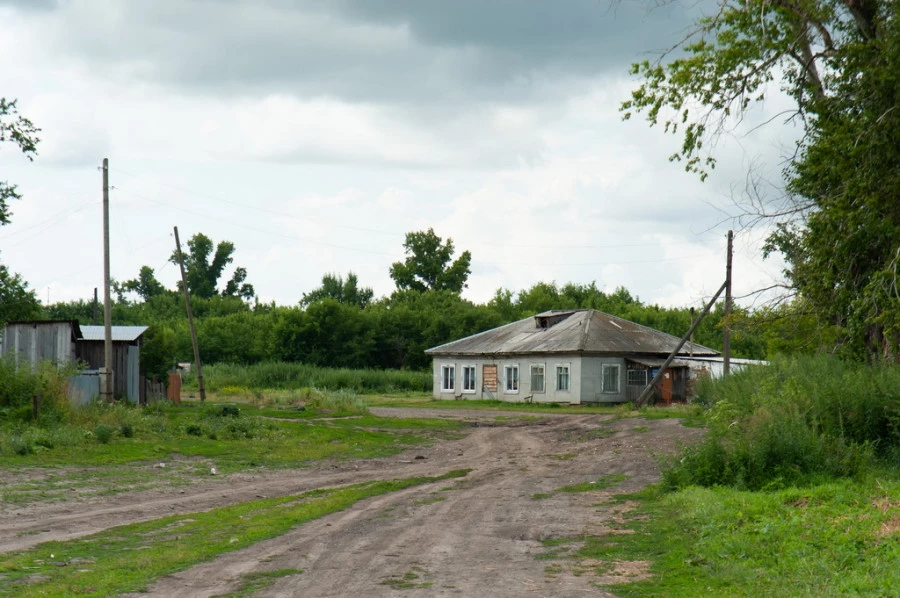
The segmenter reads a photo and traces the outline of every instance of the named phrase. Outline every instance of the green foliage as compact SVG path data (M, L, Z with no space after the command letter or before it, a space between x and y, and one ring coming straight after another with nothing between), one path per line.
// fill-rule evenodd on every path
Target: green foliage
M448 291L459 295L466 286L466 282L470 273L471 255L470 251L464 251L457 259L453 261L454 246L451 238L444 242L431 227L427 230L407 233L404 245L406 256L405 261L393 263L390 269L390 276L395 281L398 290L411 290L421 292L430 291Z
M357 370L342 368L322 368L299 363L275 362L265 362L250 366L230 364L215 364L204 368L204 381L207 389L213 392L229 387L240 387L276 389L315 388L338 390L346 389L361 393L420 392L431 391L432 373L394 370ZM185 384L191 385L196 384L196 377L192 373L184 375Z
M342 277L336 274L325 274L322 279L322 286L308 293L304 293L300 302L300 307L306 307L313 303L326 299L332 299L342 304L353 306L359 309L363 309L370 304L374 296L373 290L368 287L359 288L357 276L353 272L349 272L345 281Z
M114 427L99 422L93 429L93 434L97 441L102 444L108 444L111 440L115 431Z
M608 587L620 597L769 596L888 596L900 582L900 549L896 541L896 497L900 487L895 472L880 472L877 479L829 482L799 489L795 488L766 492L750 492L724 488L690 488L661 496L649 492L626 497L640 505L626 516L625 528L614 534L579 539L584 543L564 563L595 570L620 562L650 562L649 577Z
M41 131L29 120L18 113L17 100L9 100L0 96L0 143L11 142L18 147L30 162L37 153L37 145L40 141L36 134ZM11 199L20 199L21 195L17 191L17 187L5 181L0 181L0 226L9 224L11 213L7 202Z
M17 364L13 355L6 355L0 361L0 422L5 418L15 420L32 419L32 402L38 397L38 421L56 421L66 419L70 411L70 405L66 395L66 379L77 372L77 368L71 365L59 366L49 362L43 362L32 368L28 363Z
M644 80L622 107L626 119L635 111L644 113L651 126L662 122L666 131L682 135L682 147L671 158L685 161L685 167L704 178L714 163L705 146L736 122L777 83L793 98L804 135L784 171L786 193L770 208L763 196L750 211L755 219L770 217L778 226L768 240L764 253L781 252L787 260L786 278L800 294L803 311L822 324L832 346L851 356L897 361L900 351L900 301L896 289L900 219L896 198L900 195L900 114L897 109L900 76L900 5L894 0L872 0L860 3L831 0L784 2L721 0L711 16L701 18L683 42L656 62L646 61L633 65L632 72Z
M187 241L188 251L183 257L187 286L192 296L208 299L216 295L218 284L226 266L233 262L234 244L229 241L221 241L215 247L215 251L213 255L213 240L201 233L197 233ZM237 267L222 292L223 296L239 297L250 300L255 294L252 284L245 283L247 272L245 268ZM179 265L177 251L169 259L174 264Z
M768 366L750 368L720 380L705 383L700 389L698 400L708 407L709 433L703 442L683 448L680 454L664 462L664 478L669 488L679 488L694 484L703 486L724 485L752 489L802 484L821 477L842 477L859 476L869 471L877 458L896 458L900 439L900 370L885 366L867 366L820 355L777 360Z
M41 305L34 290L28 288L28 283L22 279L21 274L10 272L6 266L0 263L0 331L7 322L39 319L41 312Z

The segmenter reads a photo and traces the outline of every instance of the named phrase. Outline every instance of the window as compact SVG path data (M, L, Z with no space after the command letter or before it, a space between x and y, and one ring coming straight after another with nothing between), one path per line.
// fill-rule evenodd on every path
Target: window
M556 390L567 391L569 390L569 380L570 374L569 369L569 365L558 365L556 368Z
M545 371L544 364L531 364L531 392L536 393L541 393L545 392Z
M455 366L451 365L444 365L442 368L442 391L455 391Z
M627 372L627 384L630 386L646 386L648 382L647 369L629 369Z
M518 365L510 365L505 367L505 388L507 392L518 392L519 386L519 372Z
M476 389L476 370L475 366L463 366L463 392L474 392Z
M620 366L618 365L602 364L602 392L611 393L618 393L620 384L619 377Z

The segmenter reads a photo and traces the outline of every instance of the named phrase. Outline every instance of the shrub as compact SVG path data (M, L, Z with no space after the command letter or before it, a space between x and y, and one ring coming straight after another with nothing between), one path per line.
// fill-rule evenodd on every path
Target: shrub
M125 422L121 424L120 430L120 434L125 438L134 438L134 426L129 422Z
M668 487L725 485L749 489L800 484L817 476L836 477L857 476L869 470L878 458L896 458L900 437L898 419L900 392L900 370L890 367L847 363L829 355L775 360L771 365L750 368L722 379L704 382L699 387L699 402L707 408L708 436L701 443L683 448L675 458L663 459L663 479Z
M114 432L114 428L105 424L99 423L94 426L93 433L97 441L102 444L108 444L112 438Z

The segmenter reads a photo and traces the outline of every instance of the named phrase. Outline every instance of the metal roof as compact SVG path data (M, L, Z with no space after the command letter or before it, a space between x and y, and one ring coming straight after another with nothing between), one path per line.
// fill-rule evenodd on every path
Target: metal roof
M137 340L148 328L148 326L112 326L111 331L112 341L123 342L131 342ZM81 329L84 341L105 341L105 326L83 325Z
M580 310L547 312L426 350L428 355L462 355L535 354L564 353L666 356L678 345L679 338L633 322L595 310ZM719 354L716 350L694 343L693 355L714 356ZM678 355L687 355L690 351L690 346L687 342Z

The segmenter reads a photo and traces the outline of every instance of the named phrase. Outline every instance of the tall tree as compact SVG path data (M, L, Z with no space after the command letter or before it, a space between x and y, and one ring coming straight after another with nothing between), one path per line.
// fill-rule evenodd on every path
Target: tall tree
M138 278L126 281L122 284L122 288L127 291L131 291L137 293L145 301L162 294L166 291L165 287L156 278L153 268L145 265L141 267Z
M37 319L41 314L41 306L34 290L28 288L28 284L16 273L10 272L7 267L0 263L0 333L2 333L2 327L9 321Z
M18 146L27 159L31 161L37 152L37 145L39 141L37 134L40 130L29 120L18 113L17 100L10 100L0 97L0 143L9 141ZM11 199L20 199L21 195L17 192L17 187L5 181L0 181L0 225L8 224L11 213L7 202Z
M359 287L357 276L351 270L345 281L340 275L328 273L323 276L321 286L303 295L300 301L301 307L306 307L315 302L328 298L334 299L342 304L355 306L359 309L364 309L372 300L374 296L373 290L368 287Z
M627 119L633 111L644 112L651 124L663 123L666 131L682 135L682 147L671 158L684 161L687 169L704 176L716 162L706 149L708 142L765 97L774 81L794 99L794 119L802 124L805 133L784 172L786 193L777 209L762 207L761 216L780 219L777 232L770 237L766 250L783 252L789 266L785 273L809 309L843 330L843 344L868 355L896 359L900 353L900 294L897 279L900 256L900 114L900 2L894 0L719 0L718 9L698 22L697 27L676 50L656 62L645 61L632 67L645 81L622 106Z
M445 243L430 227L428 231L408 232L404 244L406 259L402 262L394 262L390 269L390 275L399 290L411 290L423 292L428 290L437 291L449 291L459 294L465 286L470 273L471 255L469 251L463 251L457 259L453 260L454 248L452 240L448 238Z
M227 265L233 262L234 244L229 241L222 241L217 244L213 254L213 240L201 233L197 233L188 240L188 253L184 255L185 275L189 291L195 296L208 299L218 294L217 289L219 281ZM250 300L255 294L253 286L245 282L247 275L246 269L238 266L221 294L225 296L237 296ZM176 251L169 260L174 264L178 264L178 256Z

